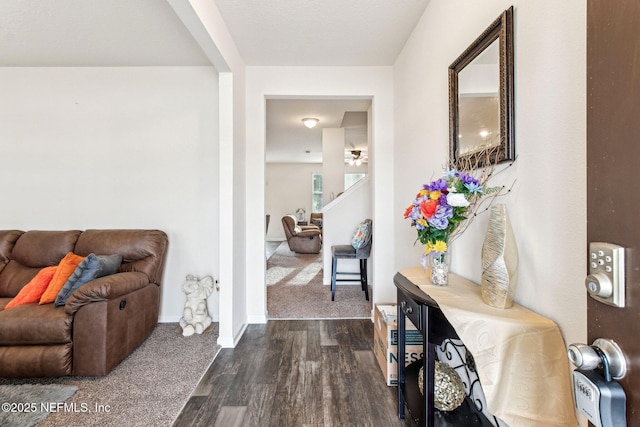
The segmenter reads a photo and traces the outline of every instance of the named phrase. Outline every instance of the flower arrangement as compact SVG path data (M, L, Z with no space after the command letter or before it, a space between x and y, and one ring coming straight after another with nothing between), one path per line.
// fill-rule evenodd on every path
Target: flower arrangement
M467 174L451 169L443 177L429 184L425 184L411 205L406 209L404 217L412 220L411 225L416 227L418 235L418 240L425 245L425 253L436 253L441 254L447 251L448 244L456 236L455 232L461 222L467 219L467 211L471 205L476 203L487 190L476 178Z
M489 186L488 182L494 174L495 165L487 161L488 166L484 168L478 168L478 164L483 155L488 161L494 153L495 149L489 148L466 163L459 163L460 169L451 168L441 178L424 185L413 202L406 210L404 214L404 219L411 219L411 226L415 227L418 235L417 239L425 246L425 254L435 256L441 256L446 253L451 242L465 231L472 219L480 213L488 210L494 198L512 189L505 190L504 186ZM477 176L472 175L472 171L476 171Z

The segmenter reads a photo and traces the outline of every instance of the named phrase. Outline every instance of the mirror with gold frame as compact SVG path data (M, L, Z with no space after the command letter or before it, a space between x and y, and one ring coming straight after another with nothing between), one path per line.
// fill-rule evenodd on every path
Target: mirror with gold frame
M449 147L450 165L457 166L462 162L481 167L515 159L514 116L514 57L513 34L513 6L501 14L449 67L450 142ZM485 155L490 151L490 156Z

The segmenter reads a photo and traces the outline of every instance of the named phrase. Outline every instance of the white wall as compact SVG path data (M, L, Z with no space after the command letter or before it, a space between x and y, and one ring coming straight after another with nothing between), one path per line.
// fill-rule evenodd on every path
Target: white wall
M373 267L372 280L376 281L377 291L374 296L374 302L391 300L395 295L395 288L391 280L395 272L392 261L394 257L393 237L394 219L393 203L389 203L393 193L393 76L391 67L246 67L247 87L246 109L247 129L247 188L251 189L252 216L260 216L265 214L265 110L267 97L294 98L302 96L328 97L337 99L351 97L372 98L372 142L369 147L370 168L372 183L372 220L385 233L377 233L373 251L383 250L388 262L377 262ZM247 305L249 320L253 323L266 321L265 252L264 221L247 222L247 258L248 262L246 279L248 292Z
M323 155L322 159L323 173L323 206L327 205L340 193L344 191L344 174L346 169L344 160L345 142L345 129L341 128L326 128L322 130L322 145Z
M506 203L518 245L520 258L516 301L557 322L567 343L586 340L586 295L583 283L586 266L586 99L586 5L584 1L526 0L431 0L419 24L407 43L394 68L395 112L395 263L398 270L418 263L421 248L413 246L416 234L402 214L422 184L438 176L447 157L448 137L448 91L447 68L502 11L513 4L515 8L515 137L518 160L501 180L508 183L517 178L513 193L500 201ZM481 278L480 257L488 216L484 215L454 244L452 270L479 283Z
M0 158L4 161L0 171L0 181L6 184L0 194L0 229L158 228L168 233L170 244L162 288L160 321L177 321L181 316L185 298L180 288L187 274L218 276L218 262L218 75L213 67L162 67L122 68L0 68ZM209 299L209 310L215 319L218 315L218 294L214 292Z
M360 222L371 217L371 179L365 177L346 191L338 198L334 200L323 208L323 284L331 285L331 272L332 257L331 246L336 245L346 245L350 244L355 231ZM359 272L359 260L342 259L338 261L338 271L347 272ZM371 272L375 261L373 255L367 262L367 271ZM352 278L356 281L360 281L358 277L338 276L342 279ZM373 294L376 293L374 280L369 283L372 287ZM377 238L375 223L373 226L374 238ZM351 282L342 282L351 285L355 284ZM337 285L342 284L338 281Z
M267 240L286 240L285 234L281 220L284 215L295 214L296 210L301 207L306 210L307 221L311 212L312 173L322 173L322 164L314 163L267 163L265 173L265 207L266 213L271 215L270 223L267 235Z
M209 0L167 0L212 63L220 73L219 119L220 127L219 195L220 201L220 233L218 237L221 249L220 254L220 318L218 344L224 347L233 347L239 340L247 325L246 294L246 235L245 222L253 219L250 212L245 208L250 201L250 195L246 186L245 171L245 65L215 3Z
M306 210L305 217L308 221L312 210L312 200L311 196L312 186L312 173L319 173L326 177L322 163L267 163L265 170L265 212L271 215L270 223L266 241L281 241L286 239L281 221L282 216L292 214L300 207ZM357 166L343 166L344 173L367 173L367 164ZM342 171L338 174L341 185L339 192L344 191L344 176Z

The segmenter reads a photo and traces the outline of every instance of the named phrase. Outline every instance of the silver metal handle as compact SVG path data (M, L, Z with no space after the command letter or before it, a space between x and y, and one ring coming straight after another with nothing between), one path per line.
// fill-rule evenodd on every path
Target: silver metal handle
M590 345L576 343L568 346L568 356L571 362L578 368L586 370L591 370L596 368L600 365L601 359L594 349Z
M584 370L591 370L596 368L601 365L603 356L608 364L608 369L613 379L621 379L626 375L627 367L627 363L623 353L619 346L613 340L604 338L597 338L591 346L584 344L575 343L568 346L567 354L571 362L577 367Z

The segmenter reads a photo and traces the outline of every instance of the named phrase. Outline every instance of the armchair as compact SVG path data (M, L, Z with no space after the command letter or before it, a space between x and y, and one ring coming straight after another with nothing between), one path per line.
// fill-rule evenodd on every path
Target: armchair
M310 213L310 224L319 227L321 230L323 227L323 213L321 212Z
M316 226L299 226L294 215L287 215L282 218L282 223L290 250L297 253L319 253L321 249L322 245L321 230Z

